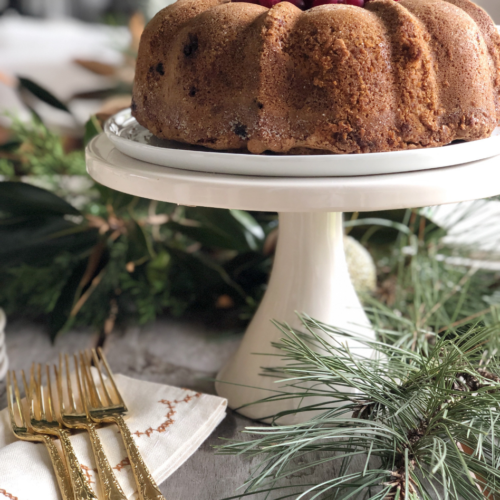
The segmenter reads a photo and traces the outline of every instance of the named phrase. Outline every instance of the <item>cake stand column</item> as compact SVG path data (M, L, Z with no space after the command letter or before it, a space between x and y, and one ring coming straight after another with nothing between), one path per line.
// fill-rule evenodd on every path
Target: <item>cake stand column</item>
M263 366L279 366L284 364L281 358L265 356L257 354L277 352L270 343L280 339L282 334L270 321L274 319L300 328L296 312L304 312L315 319L374 339L374 334L349 277L343 242L342 213L306 213L279 213L279 235L273 268L267 290L259 307L245 334L238 351L217 376L216 390L219 395L228 398L230 408L236 409L271 395L266 389L276 390L279 386L274 378L260 376ZM268 402L239 409L240 413L253 419L261 419L281 411L296 409L298 400L292 399L275 402ZM298 422L311 416L299 413L280 420L282 424ZM309 397L305 404L312 404ZM372 352L365 352L366 357Z

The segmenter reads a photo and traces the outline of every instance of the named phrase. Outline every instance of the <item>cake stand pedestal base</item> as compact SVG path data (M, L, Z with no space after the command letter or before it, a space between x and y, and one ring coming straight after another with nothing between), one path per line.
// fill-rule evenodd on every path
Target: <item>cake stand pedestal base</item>
M279 235L273 268L268 287L259 308L249 326L237 352L219 374L216 389L218 394L228 399L230 407L253 419L261 420L278 412L297 409L298 399L291 399L243 406L270 396L279 386L274 377L261 377L262 367L282 367L286 362L278 356L268 356L279 352L270 345L280 340L283 334L270 320L285 322L298 329L301 325L296 313L304 312L315 319L356 334L373 338L375 337L349 277L343 243L342 213L337 212L279 213ZM279 423L286 424L300 421L311 417L311 412L302 412L279 419ZM307 398L303 405L314 404L313 398ZM363 352L357 349L357 353L370 357L371 351Z

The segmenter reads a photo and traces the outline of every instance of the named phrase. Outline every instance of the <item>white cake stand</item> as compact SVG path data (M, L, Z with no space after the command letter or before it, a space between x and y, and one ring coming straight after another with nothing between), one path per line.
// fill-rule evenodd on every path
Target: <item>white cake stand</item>
M176 169L139 161L120 153L103 134L89 144L86 154L88 172L98 182L116 190L141 197L185 205L278 212L280 232L273 269L267 291L235 355L218 375L217 392L228 399L230 408L236 409L270 395L265 389L276 390L275 379L260 376L263 366L278 366L281 358L261 356L254 354L273 352L270 342L279 340L281 333L271 322L272 318L299 327L295 311L304 312L316 319L373 338L373 332L349 278L343 246L342 211L368 211L430 206L489 197L500 194L500 156L443 168L402 173L352 177L317 177L313 178L261 177L209 173ZM262 419L277 412L297 408L295 399L249 406L238 411L251 418ZM282 423L292 423L302 417L288 416Z

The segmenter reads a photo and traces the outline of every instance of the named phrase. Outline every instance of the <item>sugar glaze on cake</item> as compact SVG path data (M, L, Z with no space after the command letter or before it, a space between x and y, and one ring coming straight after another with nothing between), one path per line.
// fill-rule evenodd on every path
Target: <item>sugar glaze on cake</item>
M446 145L455 140L476 140L489 137L500 119L500 37L493 22L486 12L469 0L369 0L363 8L343 4L323 5L304 11L285 1L269 8L249 3L220 0L179 0L158 13L146 27L140 43L133 96L132 112L137 121L158 137L220 150L247 149L254 154L269 151L292 154L381 152Z

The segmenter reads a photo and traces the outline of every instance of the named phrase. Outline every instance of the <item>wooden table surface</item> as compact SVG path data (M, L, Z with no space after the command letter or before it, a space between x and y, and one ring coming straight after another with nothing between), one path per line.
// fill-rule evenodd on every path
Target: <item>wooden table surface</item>
M236 349L240 339L239 335L211 332L198 325L176 322L164 319L143 327L133 327L111 334L105 342L104 349L113 370L131 377L166 384L185 387L214 394L214 384L206 379L214 378L220 368ZM166 500L220 500L237 494L236 489L248 478L251 468L258 463L243 457L214 455L213 447L221 443L219 438L240 439L243 428L253 422L229 410L226 418L191 458L160 486ZM87 330L73 331L61 337L53 346L42 326L24 321L16 321L8 324L6 332L7 350L11 369L29 369L32 362L57 363L59 352L71 353L83 348L94 347L98 339L96 335ZM321 482L336 476L335 467L329 466L306 469L292 479L307 483ZM0 409L7 407L5 381L0 383ZM263 498L253 495L245 498L252 500ZM278 498L278 493L268 499Z

